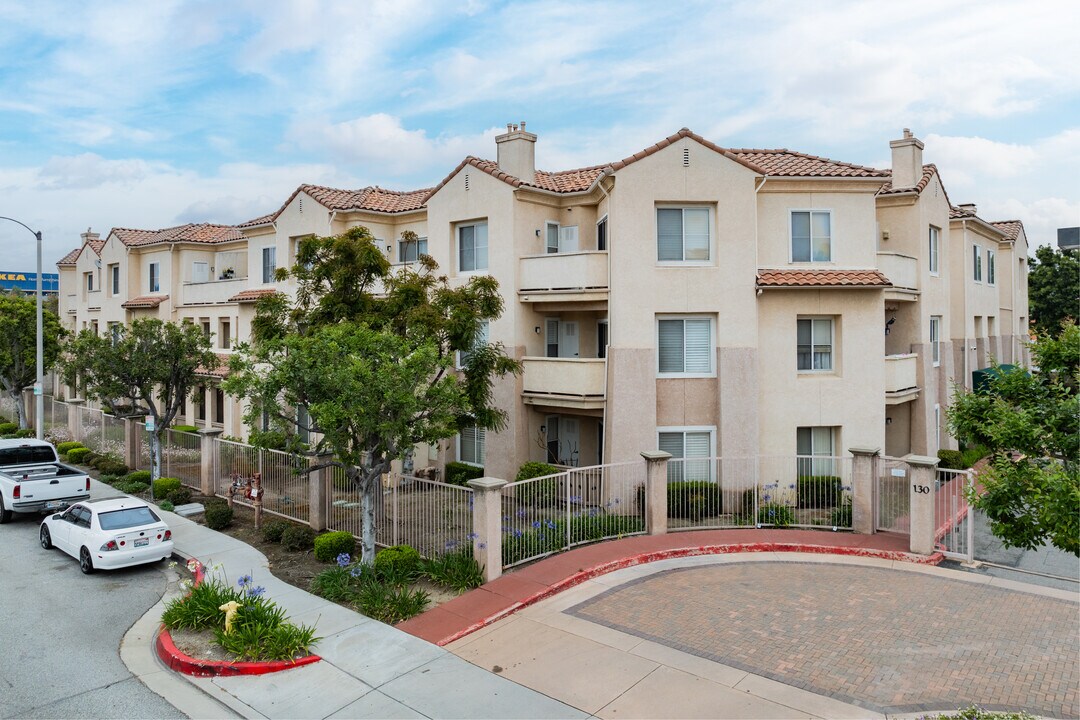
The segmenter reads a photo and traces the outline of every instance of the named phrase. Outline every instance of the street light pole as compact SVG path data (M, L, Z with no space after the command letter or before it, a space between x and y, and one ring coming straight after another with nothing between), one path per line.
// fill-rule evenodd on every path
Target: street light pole
M20 221L10 217L0 216L1 220L8 220L22 226L34 235L36 239L37 260L36 301L36 381L34 386L35 406L35 432L37 440L43 439L43 422L44 408L43 385L44 381L43 358L43 298L42 275L42 232L34 230Z

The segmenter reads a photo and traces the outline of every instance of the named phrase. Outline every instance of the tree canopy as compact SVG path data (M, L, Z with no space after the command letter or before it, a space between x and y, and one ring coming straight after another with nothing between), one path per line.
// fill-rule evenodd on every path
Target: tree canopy
M402 458L418 443L434 443L470 425L497 430L505 425L506 413L492 404L492 388L495 378L520 370L501 346L483 342L485 324L499 317L504 306L494 277L476 276L461 284L452 285L429 256L423 255L415 266L391 266L367 229L358 226L339 236L306 238L300 242L295 266L280 274L294 279L298 287L294 301L282 293L262 299L257 306L251 345L240 345L224 387L230 394L249 400L245 419L254 426L266 415L287 427L307 420L304 429L319 434L318 450L328 452L362 494L362 562L374 561L374 502L379 480L396 458ZM415 234L406 232L403 241L415 241Z
M0 383L4 392L14 400L20 428L28 428L28 416L23 402L22 389L36 383L36 297L10 294L0 294ZM47 309L43 309L43 356L44 370L48 371L55 363L60 353L61 339L64 333L57 315Z
M1030 259L1028 287L1031 316L1039 333L1056 334L1061 330L1062 323L1068 318L1078 319L1077 314L1080 309L1080 254L1075 251L1063 252L1049 246L1039 246L1035 252L1035 257Z
M1080 556L1080 350L1080 327L1071 321L1062 326L1060 336L1039 335L1031 350L1037 369L1031 374L1019 367L990 378L989 388L983 392L970 392L958 387L953 404L947 414L950 432L961 441L986 445L993 453L987 470L980 477L983 493L972 500L975 506L987 514L992 532L1008 546L1033 550L1045 543Z

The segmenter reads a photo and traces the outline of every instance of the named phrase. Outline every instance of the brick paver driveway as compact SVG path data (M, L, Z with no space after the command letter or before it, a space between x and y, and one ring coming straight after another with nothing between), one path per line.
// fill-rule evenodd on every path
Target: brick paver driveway
M748 562L674 569L637 579L605 592L567 611L574 616L717 662L880 712L916 712L934 709L952 710L975 702L987 709L1021 709L1048 717L1080 718L1077 605L1068 601L915 572L822 563Z

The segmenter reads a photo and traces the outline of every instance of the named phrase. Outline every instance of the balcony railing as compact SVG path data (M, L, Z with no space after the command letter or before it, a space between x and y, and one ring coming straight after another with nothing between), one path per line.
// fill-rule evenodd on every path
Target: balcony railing
M892 283L895 288L914 289L919 289L918 259L914 257L897 253L887 252L877 252L877 259L878 268Z
M602 402L605 395L605 376L606 360L600 359L525 357L523 361L524 368L523 391L526 396L543 397L553 401L553 404L568 403L572 406Z
M906 354L886 355L885 360L885 390L887 394L904 394L917 390L917 368L918 356L915 352Z
M250 280L246 277L242 277L199 282L183 282L181 304L187 305L225 303L231 297L248 287Z
M520 289L521 293L590 292L595 293L608 291L608 251L582 251L580 252L559 253L522 257L520 261Z

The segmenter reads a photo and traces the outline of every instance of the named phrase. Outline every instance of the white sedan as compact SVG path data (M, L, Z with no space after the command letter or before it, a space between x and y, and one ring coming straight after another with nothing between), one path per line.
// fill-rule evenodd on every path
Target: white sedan
M66 511L49 516L42 521L39 532L40 544L45 549L58 548L79 559L81 572L89 574L96 569L114 569L158 561L170 557L173 551L171 532L149 504L131 497L117 497L105 499L83 501L70 506Z

